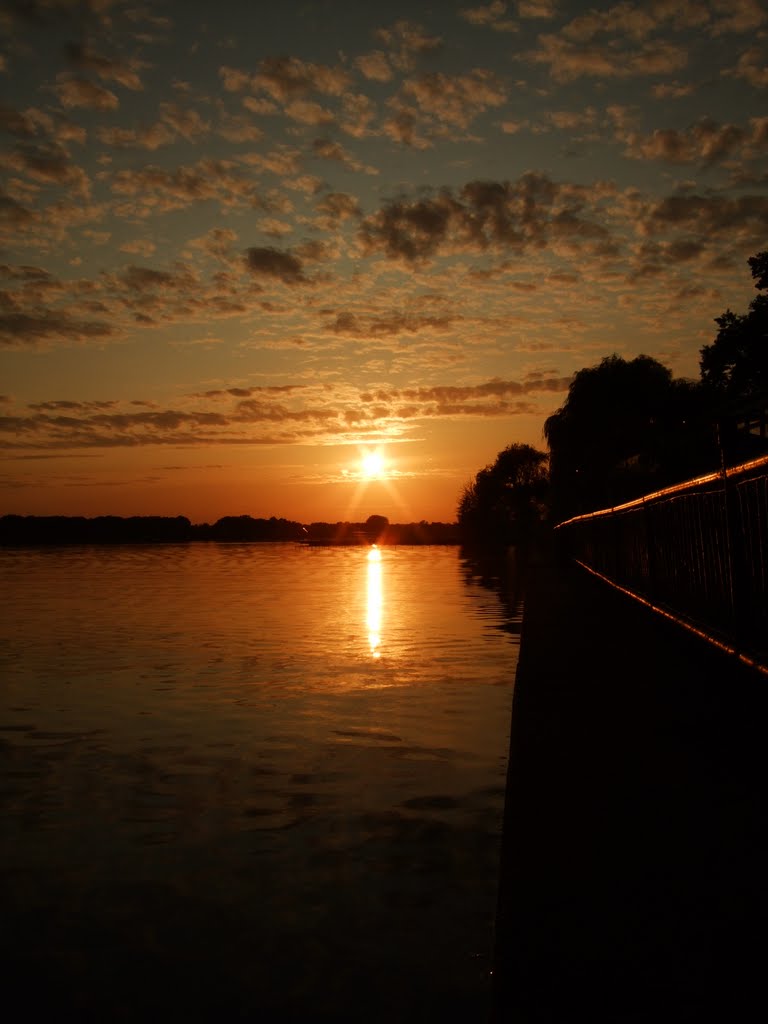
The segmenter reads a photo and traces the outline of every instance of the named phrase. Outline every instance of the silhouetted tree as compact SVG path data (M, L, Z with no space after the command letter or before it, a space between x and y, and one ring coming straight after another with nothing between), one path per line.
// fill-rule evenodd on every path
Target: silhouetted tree
M544 431L549 447L554 516L558 519L627 501L655 488L680 481L718 464L713 412L705 390L695 382L673 378L670 370L654 359L643 354L629 361L614 354L594 366L580 370L572 378L565 404L545 421Z
M363 529L366 536L373 543L381 540L389 525L389 521L387 517L380 515L370 515L366 521Z
M541 521L547 489L547 455L527 444L512 444L499 453L494 463L481 470L464 488L459 499L457 513L460 536L465 543L481 543L497 545L524 544L530 539L536 524Z
M701 348L700 370L702 382L729 399L748 399L754 396L765 396L768 392L768 295L760 294L752 301L746 314L740 315L728 310L715 320L719 329L714 342ZM768 251L762 251L748 260L756 288L762 291L768 289Z

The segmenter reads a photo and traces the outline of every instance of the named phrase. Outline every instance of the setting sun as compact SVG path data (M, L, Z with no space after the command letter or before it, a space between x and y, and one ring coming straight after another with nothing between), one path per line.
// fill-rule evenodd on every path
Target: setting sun
M368 479L380 479L385 471L385 461L381 452L378 449L364 452L361 457L361 475Z

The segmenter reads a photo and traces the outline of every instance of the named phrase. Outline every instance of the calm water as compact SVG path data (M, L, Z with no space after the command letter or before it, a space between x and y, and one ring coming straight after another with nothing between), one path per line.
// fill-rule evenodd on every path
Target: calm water
M0 755L2 762L2 898L7 925L2 953L31 1006L73 1008L85 1019L417 1020L435 1019L451 1006L480 1021L485 1014L513 681L517 655L518 610L451 548L391 548L372 559L368 548L196 544L179 546L0 551L3 614L0 620Z

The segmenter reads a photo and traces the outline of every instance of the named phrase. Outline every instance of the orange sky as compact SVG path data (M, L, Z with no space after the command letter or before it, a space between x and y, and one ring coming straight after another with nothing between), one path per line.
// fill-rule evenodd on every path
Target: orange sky
M754 294L746 260L766 245L766 8L756 0L596 4L532 0L504 3L236 3L156 2L38 0L3 12L0 185L0 514L183 514L198 522L233 514L333 521L383 514L396 521L453 519L461 486L511 441L543 445L542 421L563 402L571 374L607 355L653 355L681 376L697 377L699 349L714 336L713 318L729 307L742 312ZM386 461L377 481L361 473L361 455L379 447Z

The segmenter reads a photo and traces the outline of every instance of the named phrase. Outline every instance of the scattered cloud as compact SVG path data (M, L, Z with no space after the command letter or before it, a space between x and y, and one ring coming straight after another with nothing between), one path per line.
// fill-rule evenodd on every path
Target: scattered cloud
M119 105L118 97L111 91L89 80L67 73L60 73L57 77L55 91L60 102L66 109L77 108L84 108L99 111L112 111L117 109Z
M532 407L527 397L540 393L561 393L567 389L569 378L533 372L520 381L495 379L468 386L439 385L415 388L384 388L366 392L343 387L233 387L202 392L177 407L136 409L133 403L109 401L84 402L55 400L33 403L17 415L0 416L0 448L20 452L179 445L199 448L223 444L261 444L324 443L383 433L390 438L405 437L418 421L436 418L472 418L505 417L529 413Z
M353 171L374 175L379 173L378 169L356 159L337 142L323 138L316 138L312 144L312 152L315 157L326 160L336 161Z
M168 170L159 166L146 166L140 169L118 171L111 178L111 191L123 201L115 209L122 215L142 218L186 207L194 203L211 200L218 202L224 209L244 205L259 208L264 206L252 176L246 174L232 161L204 159L194 165Z
M501 0L493 0L489 4L471 8L460 9L459 16L474 26L487 26L498 32L516 32L518 28L517 22L505 17L507 10L507 4Z
M0 312L0 346L10 348L20 348L46 346L63 341L68 342L78 342L109 339L119 334L116 328L108 322L78 320L64 313L45 313L38 315L22 312Z
M306 283L306 279L301 261L292 253L288 250L282 250L272 247L250 247L245 254L245 261L247 268L256 279L265 277L279 280L286 285L294 285Z
M393 77L393 70L388 60L387 56L384 52L377 50L359 57L355 59L355 65L365 78L371 81L380 82L389 82Z
M144 65L139 61L126 61L122 59L105 57L80 43L69 42L66 48L67 54L71 61L77 68L95 73L102 80L115 82L130 90L140 91L143 87L138 73Z
M379 29L376 34L379 40L388 47L388 58L391 64L400 71L410 71L419 57L437 53L442 49L443 41L440 36L430 34L419 24L403 19L389 27Z
M553 35L543 35L539 41L539 47L526 55L530 62L548 66L552 79L562 84L584 77L618 79L642 76L671 76L686 66L688 58L685 48L665 40L647 40L633 47L614 47Z
M768 59L763 49L754 46L744 51L739 57L735 67L724 72L727 75L743 79L756 88L762 89L768 87Z
M440 73L433 73L406 80L403 86L403 95L413 102L421 113L431 116L436 122L465 129L480 114L487 109L500 106L506 101L506 92L499 78L492 72L481 69L475 69L466 75L450 76Z
M721 124L706 116L685 130L669 129L657 129L647 135L634 131L619 132L619 136L627 145L626 154L636 159L657 159L676 164L697 163L708 164L729 159L734 156L752 156L768 144L766 132L767 119L755 119L748 129L732 124Z
M471 251L508 250L521 252L563 239L574 245L607 238L608 230L593 217L585 214L587 192L582 189L563 186L540 174L528 173L515 182L472 181L456 192L445 188L434 195L413 200L400 199L387 204L376 213L364 219L360 227L360 241L365 254L381 253L388 258L411 264L427 263L440 254L452 254Z
M155 253L157 247L155 243L147 239L136 239L127 241L120 245L120 251L132 255L137 255L149 257Z

